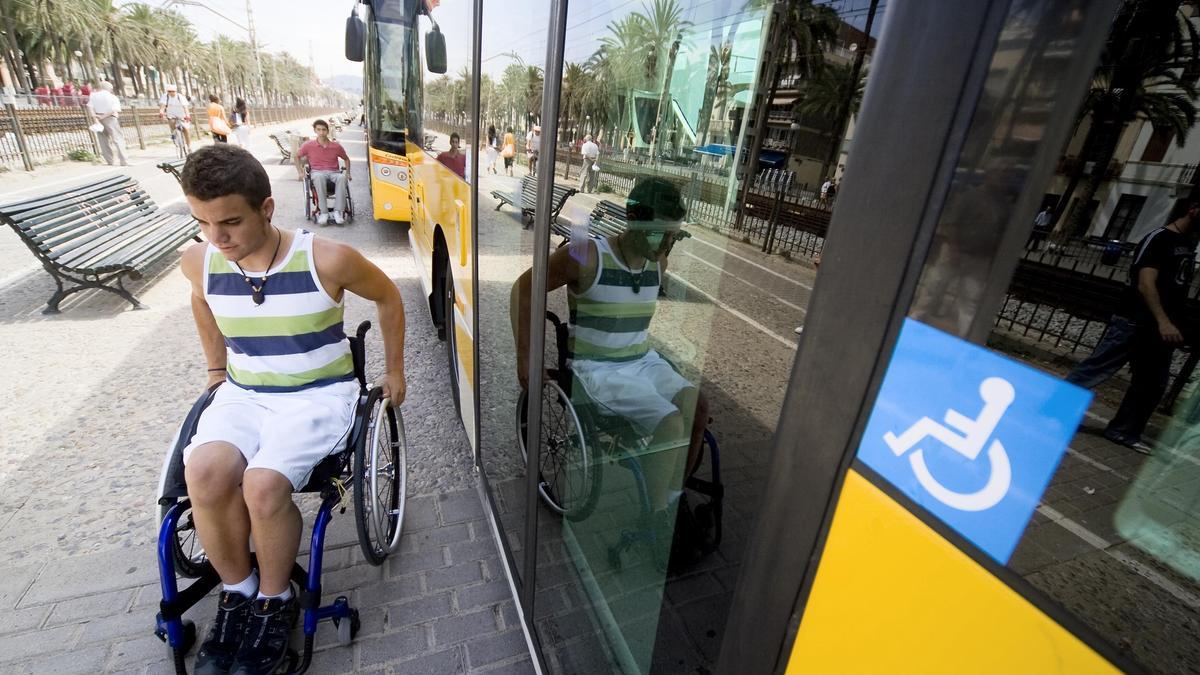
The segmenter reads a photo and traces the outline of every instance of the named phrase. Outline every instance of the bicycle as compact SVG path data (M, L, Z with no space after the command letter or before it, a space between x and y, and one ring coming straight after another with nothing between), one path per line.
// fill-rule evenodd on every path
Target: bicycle
M175 146L177 153L179 159L185 159L190 153L190 147L186 135L186 122L177 117L169 117L168 122L171 132L172 141Z

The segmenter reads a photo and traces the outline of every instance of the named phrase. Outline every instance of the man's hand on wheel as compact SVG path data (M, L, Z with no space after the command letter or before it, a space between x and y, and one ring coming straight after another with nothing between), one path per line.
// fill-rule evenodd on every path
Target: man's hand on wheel
M403 373L396 373L390 372L385 375L383 381L379 384L382 387L384 396L388 398L392 407L399 407L405 399L406 393L406 381Z

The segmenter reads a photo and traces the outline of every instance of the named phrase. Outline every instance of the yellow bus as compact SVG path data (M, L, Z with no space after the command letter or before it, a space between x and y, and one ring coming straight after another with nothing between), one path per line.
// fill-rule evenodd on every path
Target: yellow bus
M1200 19L1193 2L1133 0L1001 0L908 2L792 0L369 0L348 21L348 55L364 62L374 216L409 223L408 237L436 328L448 342L449 378L473 455L491 547L451 546L452 575L509 580L513 598L483 598L464 586L451 593L456 611L511 634L484 647L444 647L471 670L517 668L522 638L538 673L1195 673L1200 662L1200 469L1200 401L1194 370L1200 357L1174 352L1141 312L1137 357L1129 387L1118 377L1087 391L1113 369L1078 364L1130 337L1128 313L1143 307L1145 267L1154 266L1180 322L1200 318L1200 288L1190 247L1200 148L1196 140ZM436 160L458 133L466 159ZM531 192L537 195L531 230L521 221ZM1154 255L1134 252L1147 237L1159 237Z

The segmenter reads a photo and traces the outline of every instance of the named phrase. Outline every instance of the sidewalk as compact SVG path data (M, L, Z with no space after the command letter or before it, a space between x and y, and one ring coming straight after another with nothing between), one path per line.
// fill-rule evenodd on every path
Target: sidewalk
M93 291L76 294L63 303L61 315L46 317L39 312L55 285L6 227L0 241L0 344L4 344L11 387L6 409L21 412L0 417L0 673L171 673L166 647L152 634L159 596L154 551L157 530L155 488L160 465L176 425L203 384L203 363L191 317L188 287L172 258L129 287L151 309L131 312L120 299ZM362 133L351 127L342 136L353 162L358 218L349 226L320 228L320 234L354 244L396 281L406 301L408 398L403 407L408 433L409 499L400 552L379 569L364 562L358 547L351 510L334 516L326 551L324 598L345 594L362 613L363 629L350 648L336 645L331 627L321 626L313 673L386 672L532 672L525 641L498 554L480 504L470 448L456 419L445 380L445 352L431 325L404 230L371 219ZM291 165L282 165L265 129L257 129L252 146L270 174L277 202L275 222L284 227L305 227L299 184ZM176 181L152 166L171 152L167 147L136 154L129 169L161 206L178 212L186 208ZM55 180L66 186L96 167L72 167L56 174L42 168L22 186L6 183L0 202L19 192L35 194ZM349 297L345 319L348 326L376 316L370 303ZM377 330L368 337L369 375L382 369L383 347ZM203 633L214 612L212 596L188 614ZM317 500L305 496L300 505L310 526Z

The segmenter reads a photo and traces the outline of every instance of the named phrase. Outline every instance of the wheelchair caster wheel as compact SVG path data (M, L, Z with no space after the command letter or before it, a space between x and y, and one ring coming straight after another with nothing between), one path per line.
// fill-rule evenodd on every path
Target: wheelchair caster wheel
M348 618L338 620L334 620L337 630L338 643L342 646L348 646L357 634L361 627L361 623L358 610L352 609Z

